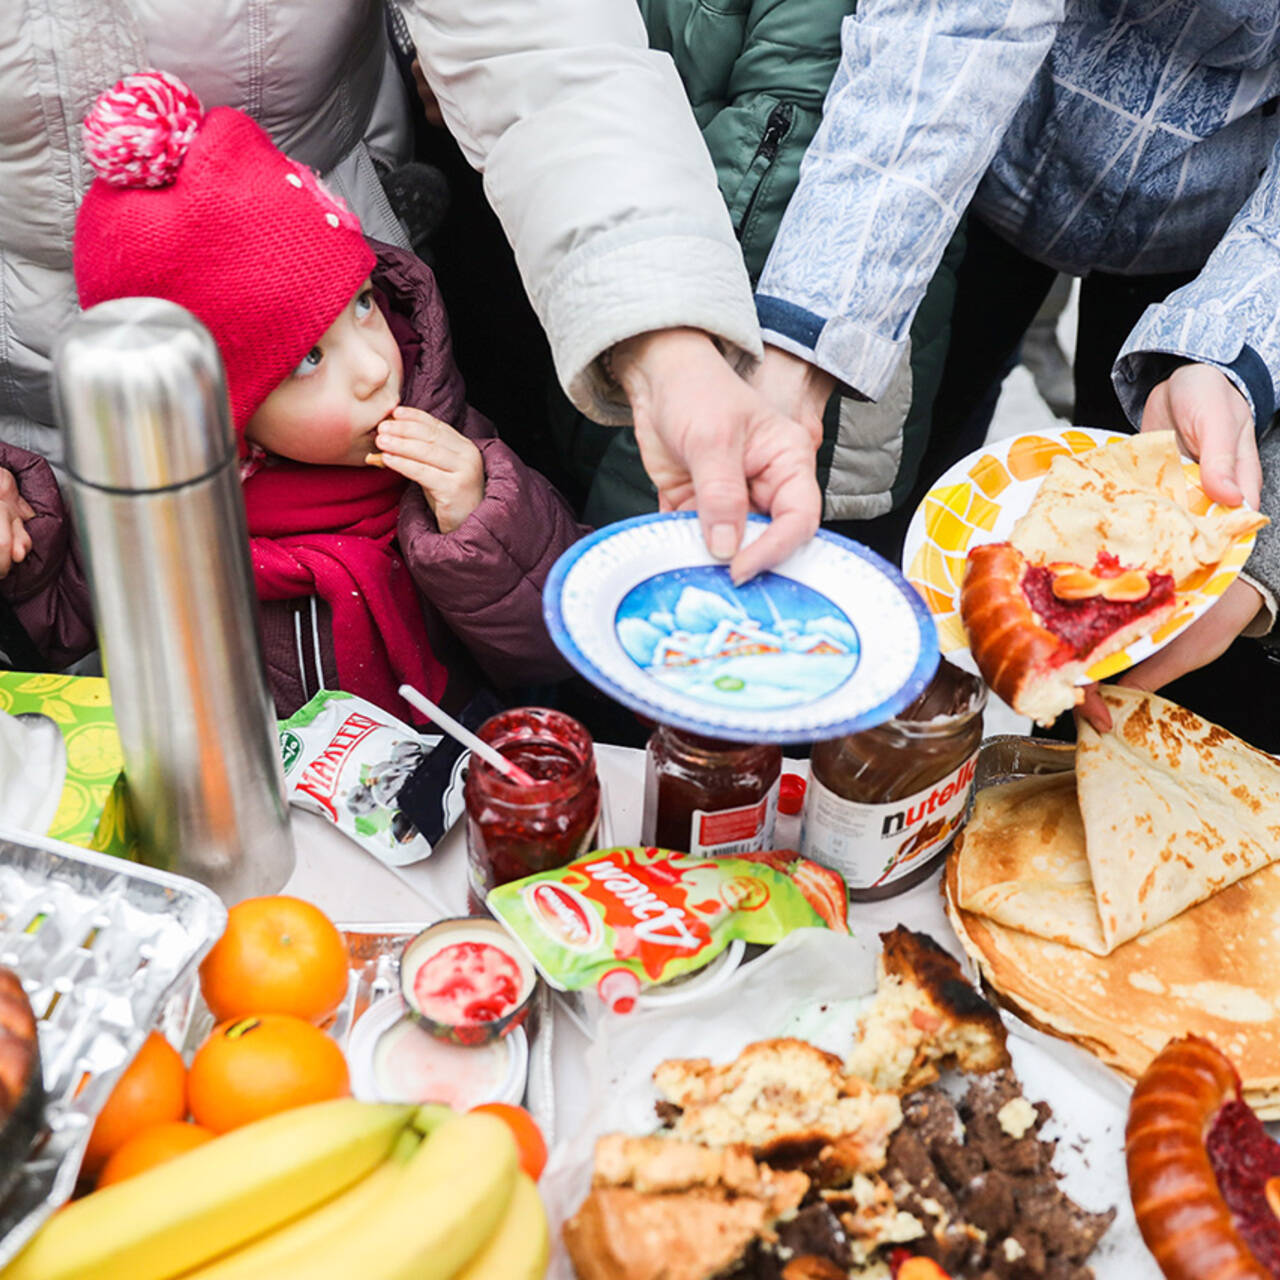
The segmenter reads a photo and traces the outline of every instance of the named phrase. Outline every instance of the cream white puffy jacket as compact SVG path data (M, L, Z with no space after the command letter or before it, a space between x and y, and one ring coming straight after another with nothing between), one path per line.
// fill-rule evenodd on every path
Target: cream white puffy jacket
M759 336L749 285L711 165L669 58L650 51L634 0L403 0L401 6L451 129L478 169L516 251L525 284L549 335L559 375L579 405L600 418L620 421L624 412L594 363L599 353L623 337L674 324L705 328L732 346L758 355ZM395 243L405 243L375 176L370 152L401 160L407 143L407 105L390 65L381 0L3 0L0 4L0 438L60 458L49 395L48 356L56 334L75 312L71 249L75 210L90 177L82 158L78 126L99 90L141 65L159 66L186 79L207 106L229 104L251 113L286 152L319 170L359 214L369 235Z

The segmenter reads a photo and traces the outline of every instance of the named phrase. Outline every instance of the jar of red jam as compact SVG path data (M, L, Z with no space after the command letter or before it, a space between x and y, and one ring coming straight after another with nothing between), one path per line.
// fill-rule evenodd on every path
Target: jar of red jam
M542 708L524 708L500 713L482 724L478 735L533 778L533 786L518 784L473 754L469 763L464 788L467 825L469 904L473 913L483 912L486 895L495 886L564 865L592 849L600 817L600 792L592 740L585 727L568 715Z
M659 724L647 742L642 844L709 856L728 856L772 847L782 760L781 747L768 744L740 744L700 736Z
M815 743L811 753L802 845L804 855L844 876L852 899L866 901L891 897L921 882L937 867L968 815L987 693L982 681L943 659L927 690L901 713L877 727L830 741Z

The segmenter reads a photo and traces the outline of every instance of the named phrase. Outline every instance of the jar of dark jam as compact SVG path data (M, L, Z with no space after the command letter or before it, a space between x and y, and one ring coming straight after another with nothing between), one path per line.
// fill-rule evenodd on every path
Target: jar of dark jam
M464 789L467 824L469 904L472 913L483 913L487 891L498 885L564 865L592 849L600 814L600 792L592 740L587 730L576 720L555 710L524 708L494 715L479 728L479 736L535 779L533 787L516 783L473 754L468 766Z
M895 717L874 728L813 745L802 842L804 855L843 874L853 900L869 901L891 897L921 882L937 867L968 815L987 693L982 681L943 659L927 690Z
M780 747L769 744L740 744L701 736L660 725L653 732L647 744L642 844L708 856L724 856L772 848L782 756Z

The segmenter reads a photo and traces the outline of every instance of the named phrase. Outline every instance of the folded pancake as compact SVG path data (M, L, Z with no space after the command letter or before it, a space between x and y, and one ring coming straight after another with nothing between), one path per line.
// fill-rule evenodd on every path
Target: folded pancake
M1179 584L1201 567L1218 563L1232 541L1268 523L1266 517L1243 508L1225 508L1203 516L1193 513L1173 432L1153 432L1116 440L1082 454L1061 454L1055 457L1026 514L1017 521L1008 540L1033 564L1066 562L1091 567L1101 553L1113 556L1126 568L1143 568L1171 574Z
M1208 1037L1237 1063L1248 1100L1264 1118L1280 1118L1280 987L1274 979L1280 968L1280 865L1272 865L1230 886L1168 922L1102 956L1003 925L959 906L960 884L965 874L965 844L949 860L943 888L948 915L961 943L999 999L1031 1024L1078 1045L1134 1080L1171 1037L1191 1032Z
M1076 795L1076 774L1070 771L1030 777L982 789L976 797L972 815L957 842L956 895L959 906L1003 925L1102 955L1107 952L1085 849L1084 828Z
M1158 925L1280 857L1280 763L1218 726L1158 696L1114 686L1100 686L1100 692L1112 715L1113 730L1101 734L1082 722L1076 756L1077 788L1089 869L1098 909L1105 952ZM995 920L1055 937L1017 918L984 911ZM1093 951L1092 935L1071 931L1065 939ZM966 894L960 901L971 910L986 910Z

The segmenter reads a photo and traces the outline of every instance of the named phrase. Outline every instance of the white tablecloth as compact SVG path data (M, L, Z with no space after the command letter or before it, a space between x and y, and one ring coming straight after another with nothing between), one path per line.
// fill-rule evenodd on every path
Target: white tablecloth
M1142 1245L1125 1195L1122 1146L1126 1092L1108 1072L1081 1050L1020 1027L1024 1040L1019 1071L1030 1097L1049 1097L1061 1117L1087 1117L1095 1132L1085 1141L1060 1141L1057 1165L1067 1164L1067 1189L1094 1210L1115 1204L1120 1213L1092 1262L1098 1280L1160 1280L1159 1270ZM321 817L293 810L297 868L284 890L315 902L338 923L395 923L417 926L445 916L466 913L465 833L456 823L426 862L394 871L378 863ZM591 1092L584 1064L589 1041L578 1025L557 1003L549 1033L536 1041L531 1057L531 1106L555 1143L580 1131ZM597 760L608 811L602 843L638 844L643 796L643 751L597 744ZM936 874L915 888L889 900L850 907L851 931L866 936L903 924L928 933L963 959L946 918ZM784 768L807 773L807 763L787 760ZM565 1274L563 1261L557 1258L558 1275ZM1093 1194L1081 1194L1093 1181Z
M284 891L313 901L339 923L395 922L414 925L466 912L465 835L460 823L453 826L426 861L394 871L375 861L324 818L295 809L292 813L298 864ZM598 743L597 762L607 802L607 843L632 844L639 842L643 791L643 751ZM850 912L854 931L880 931L901 923L930 933L946 946L951 937L939 895L936 876L914 889L884 902L855 905ZM578 1025L558 1011L552 1033L552 1069L555 1079L555 1137L572 1133L580 1118L579 1105L588 1095L581 1066L587 1042ZM806 763L786 760L786 769L806 773Z

